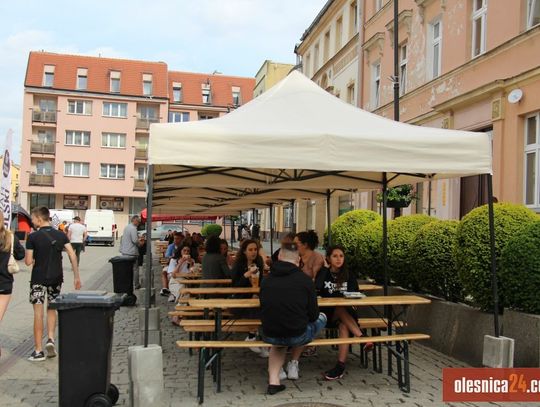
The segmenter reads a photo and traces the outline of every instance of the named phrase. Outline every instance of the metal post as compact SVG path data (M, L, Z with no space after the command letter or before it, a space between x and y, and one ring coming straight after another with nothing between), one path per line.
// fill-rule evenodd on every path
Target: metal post
M329 248L332 244L332 240L331 223L331 218L330 203L331 193L330 189L327 189L326 195L326 199L327 219L327 227L328 233L327 231L328 241L328 246Z
M394 120L399 122L399 85L400 81L399 74L399 54L398 31L398 26L399 4L398 0L394 0L394 30L393 34L394 50L394 81L393 85L394 95Z
M227 240L226 239L226 228L225 215L223 215L222 220L223 237L223 239Z
M270 204L269 206L270 216L269 214L270 226L270 256L272 255L274 251L273 250L273 204Z
M296 229L295 212L295 199L291 200L291 210L292 228L292 232L295 233L296 233Z
M153 190L154 165L149 165L147 180L147 215L146 234L147 234L146 261L145 296L145 319L144 342L144 348L148 347L149 316L149 312L151 297L151 285L152 263L152 245L151 241L152 221L152 212Z
M230 223L230 230L231 228L230 237L230 245L231 251L233 248L233 244L234 230L234 221L232 216L229 217Z
M383 174L383 204L382 208L383 228L382 238L383 252L383 267L384 285L383 287L385 296L388 295L388 247L387 224L387 209L388 187L387 174L385 171Z
M432 197L432 182L433 181L429 180L428 185L428 216L431 216Z
M491 264L492 284L493 305L494 319L494 329L495 337L499 337L500 335L498 318L499 312L498 290L497 283L496 257L495 244L494 208L493 203L493 187L492 174L487 174L488 202L489 229L490 237Z

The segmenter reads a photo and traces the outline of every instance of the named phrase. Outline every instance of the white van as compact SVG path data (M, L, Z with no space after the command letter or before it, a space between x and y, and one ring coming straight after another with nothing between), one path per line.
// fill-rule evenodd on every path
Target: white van
M114 246L115 241L114 236L114 227L115 223L114 212L111 210L102 210L99 209L95 210L87 210L85 216L84 222L87 229L88 239L88 243L102 243Z
M71 224L75 215L74 211L70 209L50 209L51 225L56 228L58 229L58 226L65 220L67 224Z

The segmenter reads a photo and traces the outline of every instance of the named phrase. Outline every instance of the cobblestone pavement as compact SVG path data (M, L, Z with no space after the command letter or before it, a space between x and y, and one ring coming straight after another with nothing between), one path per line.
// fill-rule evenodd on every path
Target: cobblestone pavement
M215 393L211 379L211 375L207 373L205 385L205 405L213 407L282 406L294 403L298 406L305 406L309 403L327 403L339 406L404 406L425 407L451 405L500 405L493 403L442 404L442 367L465 367L463 363L418 344L412 344L411 349L411 394L404 394L398 390L395 378L360 367L359 361L354 355L350 358L344 378L333 382L325 382L320 374L335 363L336 352L329 348L320 348L317 356L302 359L300 365L300 379L296 381L285 381L287 390L275 396L265 396L267 360L258 357L248 350L228 350L223 357L223 370L222 393ZM0 407L28 406L51 407L58 405L57 359L31 365L21 354L21 345L16 350L5 345L0 363ZM197 374L197 357L188 355L188 351L175 348L174 341L188 337L169 322L166 312L174 307L165 298L158 296L156 300L161 310L161 324L163 339L163 358L165 387L164 396L166 407L196 406ZM113 345L111 381L119 387L121 395L118 405L128 405L128 385L127 348L137 343L139 336L138 307L123 307L115 315L115 335ZM109 265L104 263L94 277L92 288L112 289L112 278Z

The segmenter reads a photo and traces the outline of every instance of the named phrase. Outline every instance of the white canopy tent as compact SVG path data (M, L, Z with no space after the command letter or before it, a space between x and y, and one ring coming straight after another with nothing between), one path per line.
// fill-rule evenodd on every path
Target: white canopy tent
M286 78L262 95L236 110L222 117L210 120L182 123L152 124L150 128L148 210L158 213L220 213L227 214L244 209L295 199L329 196L334 191L382 189L410 182L480 174L492 174L492 155L491 140L488 134L416 126L393 121L357 108L329 94L299 72L293 71ZM383 234L386 242L386 211L383 211Z

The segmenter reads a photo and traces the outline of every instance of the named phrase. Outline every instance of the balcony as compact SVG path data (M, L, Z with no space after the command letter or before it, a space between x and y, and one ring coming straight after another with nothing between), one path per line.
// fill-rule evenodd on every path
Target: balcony
M31 141L31 153L40 154L50 154L54 155L55 153L55 143L53 142L47 142Z
M137 120L137 124L136 125L137 129L141 129L148 130L151 124L154 123L158 123L160 119L156 118L139 118L138 116Z
M40 186L49 186L53 187L54 185L54 175L46 175L42 174L30 173L30 176L29 185Z
M57 119L57 112L53 111L44 111L34 110L32 113L32 118L33 122L52 123L56 123Z
M135 159L138 160L147 160L148 158L148 149L145 147L136 147L135 152Z
M134 179L134 185L133 190L136 191L145 191L146 189L146 180L144 179Z

